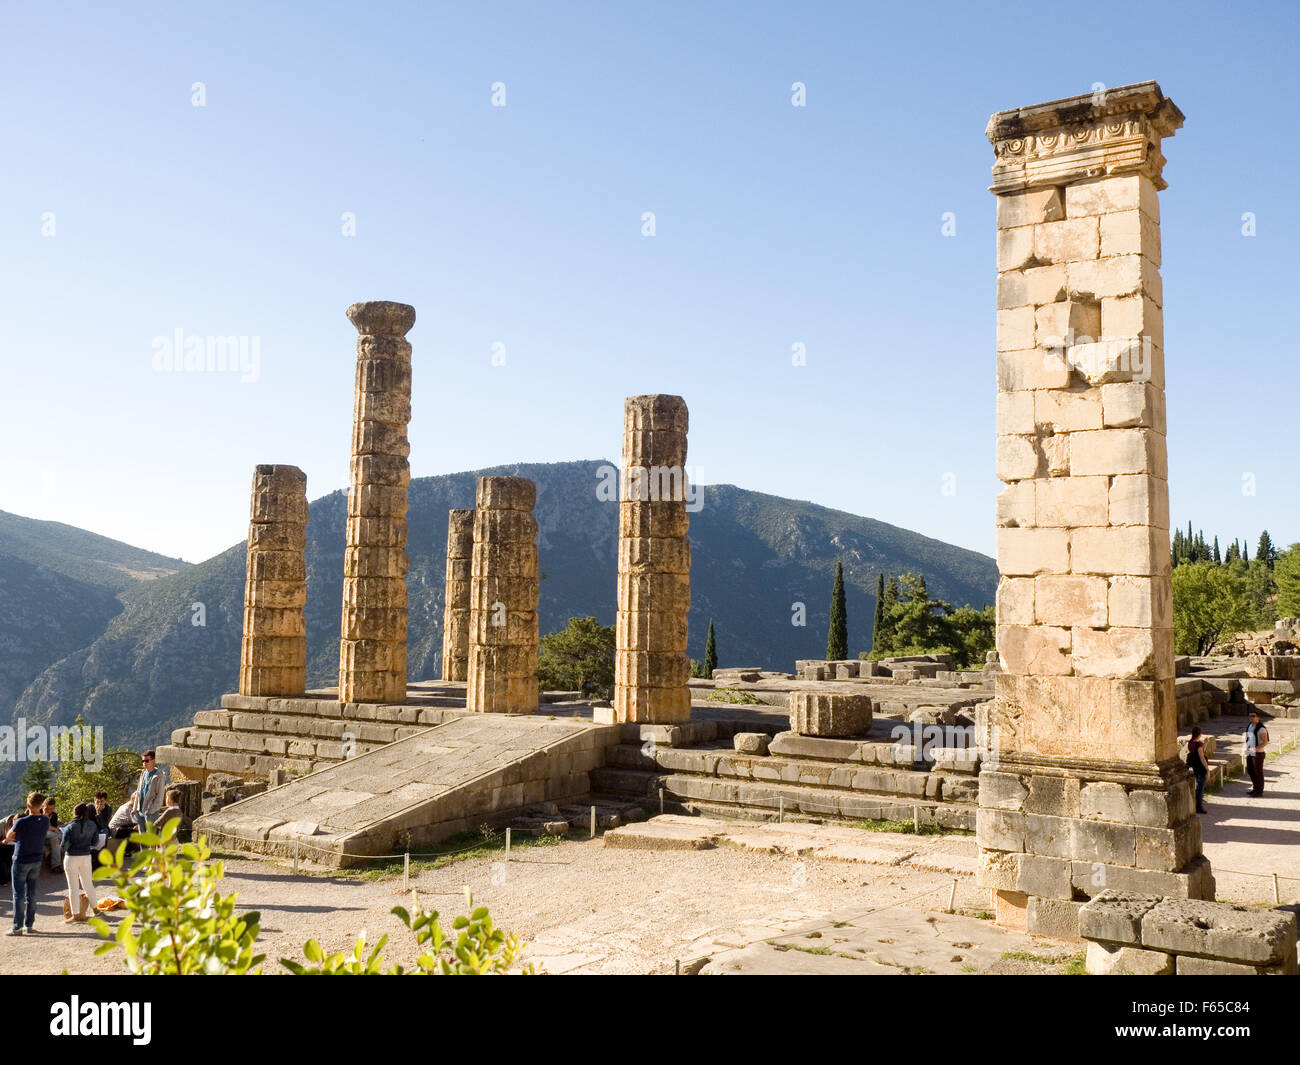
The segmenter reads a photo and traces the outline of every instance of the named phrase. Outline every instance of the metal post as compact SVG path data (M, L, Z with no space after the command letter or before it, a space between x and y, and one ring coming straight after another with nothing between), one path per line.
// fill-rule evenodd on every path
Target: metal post
M1274 901L1275 905L1280 905L1280 898L1278 874L1275 871L1272 875L1272 880Z
M783 796L778 796L778 823L783 823L784 815L784 800Z
M958 886L958 880L954 878L950 892L949 900L947 910L948 913L955 913L955 899Z
M595 805L592 805L590 812L590 838L594 839L596 837L597 829L597 809Z
M505 843L505 861L508 862L511 860L511 838L512 830L508 825L506 828Z
M913 812L914 833L919 835L919 807L915 806L914 805Z
M408 851L404 853L404 879L403 890L405 891L409 890L410 868L410 852Z
M664 787L659 787L659 800L660 814L662 815L664 812L665 797L664 796Z

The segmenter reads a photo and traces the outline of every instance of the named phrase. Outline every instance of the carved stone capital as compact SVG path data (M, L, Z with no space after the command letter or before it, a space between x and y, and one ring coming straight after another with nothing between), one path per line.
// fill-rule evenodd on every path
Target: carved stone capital
M1167 186L1162 177L1164 158L1160 146L1162 138L1172 136L1185 120L1181 111L1161 91L1156 82L1145 82L996 113L991 117L985 132L995 151L991 192L1002 194L1048 185L1062 185L1124 173L1145 173L1160 190Z

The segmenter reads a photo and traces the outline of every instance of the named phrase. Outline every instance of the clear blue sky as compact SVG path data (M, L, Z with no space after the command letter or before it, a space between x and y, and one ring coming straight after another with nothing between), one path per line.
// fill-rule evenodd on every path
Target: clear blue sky
M1 509L76 525L195 561L242 539L253 465L290 462L307 470L311 498L347 485L355 332L343 314L352 301L387 297L416 305L412 470L417 477L504 463L618 456L623 396L650 391L684 394L691 408L690 458L703 479L815 501L993 552L994 252L987 117L994 111L1154 77L1188 117L1166 147L1168 190L1162 195L1171 489L1174 520L1253 542L1264 526L1283 544L1300 539L1295 326L1300 148L1292 130L1300 82L1296 6L1196 4L1054 8L1045 5L553 4L7 4L0 81L6 164L0 177ZM153 371L154 339L175 332L259 337L260 379ZM791 107L793 82L807 84L807 107ZM492 83L506 83L506 107L491 106ZM942 213L956 213L956 237L941 236ZM644 211L656 213L657 235L640 235ZM1257 236L1240 235L1245 211L1257 215ZM792 344L806 344L807 366L791 366ZM356 236L341 235L343 212L356 213ZM205 84L206 107L191 106L193 82ZM492 366L492 344L505 344L505 366Z

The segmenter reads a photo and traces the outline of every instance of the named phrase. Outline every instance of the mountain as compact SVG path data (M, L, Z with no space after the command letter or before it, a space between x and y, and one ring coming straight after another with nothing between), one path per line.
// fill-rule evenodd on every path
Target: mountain
M188 567L188 563L148 551L62 523L36 520L0 511L0 555L7 555L36 567L86 584L99 586L120 592L140 582L170 575ZM8 616L0 613L0 621Z
M692 566L691 655L701 659L708 621L715 621L720 664L792 669L794 660L824 655L835 560L844 561L851 654L870 646L876 575L883 570L924 572L932 596L982 607L993 599L998 574L993 559L876 520L722 484L704 488L702 509L691 515ZM205 562L121 590L122 609L97 638L50 666L18 698L15 713L32 720L68 723L80 712L104 727L109 745L157 743L237 685L246 548L241 543ZM597 497L602 461L527 464L417 479L410 486L409 541L409 671L411 679L435 678L440 672L447 511L473 507L477 476L516 474L536 481L541 582L540 625L543 633L563 627L570 616L594 615L605 625L614 621L617 553L617 507ZM337 672L347 493L339 491L311 502L307 538L308 687L333 685ZM792 624L799 602L807 613L804 627Z
M63 524L31 519L0 511L0 721L5 719L22 691L52 664L93 643L124 608L118 594L139 583L178 572L188 564Z

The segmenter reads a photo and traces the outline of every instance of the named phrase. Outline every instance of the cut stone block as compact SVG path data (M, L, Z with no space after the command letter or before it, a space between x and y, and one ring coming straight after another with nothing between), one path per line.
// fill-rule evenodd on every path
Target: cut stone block
M872 698L864 695L828 694L795 691L790 694L790 723L792 731L805 736L846 738L866 735L870 731L873 714Z

